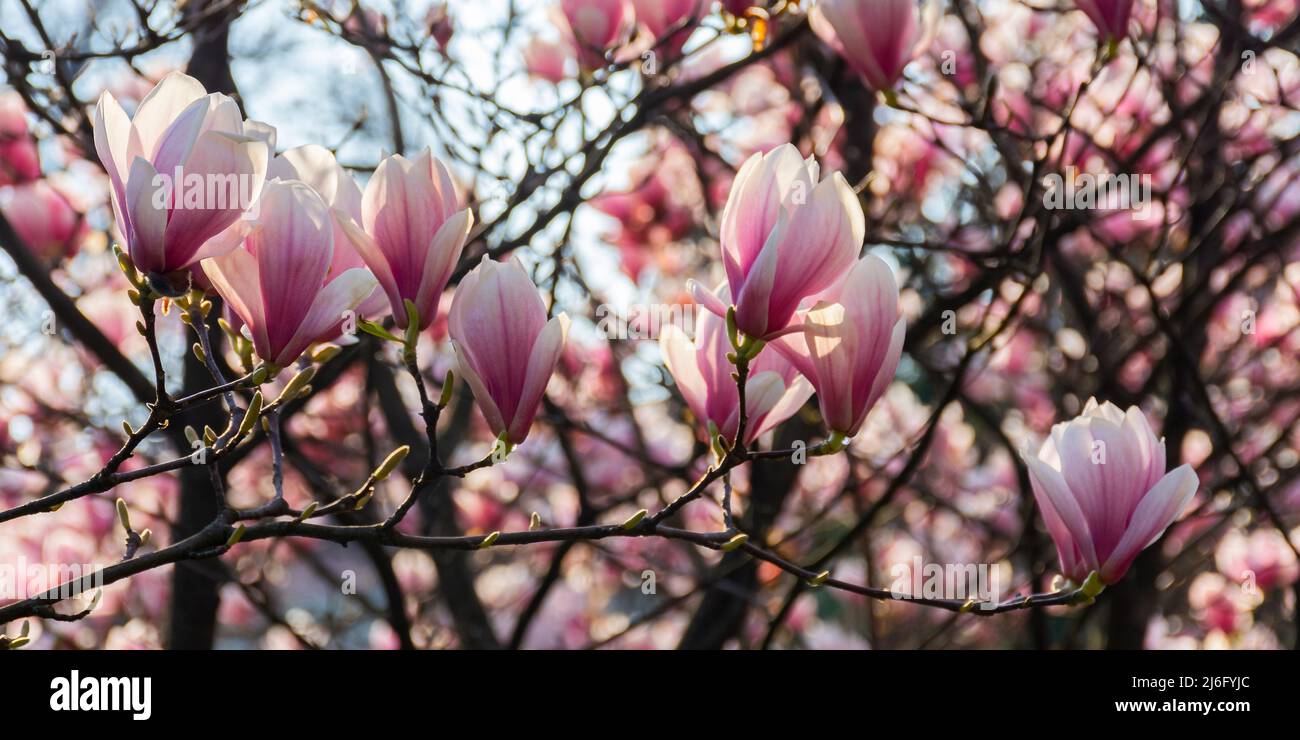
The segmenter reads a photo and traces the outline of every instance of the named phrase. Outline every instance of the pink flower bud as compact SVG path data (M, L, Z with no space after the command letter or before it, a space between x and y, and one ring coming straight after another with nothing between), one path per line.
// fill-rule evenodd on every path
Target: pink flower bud
M522 51L524 68L532 76L557 84L570 77L565 67L572 56L572 49L569 45L534 37Z
M348 219L339 222L383 288L398 326L406 328L405 300L412 300L419 313L421 330L427 328L436 318L439 300L461 255L472 221L472 214L463 204L447 169L427 149L412 161L395 154L381 162L366 187L361 206L363 231Z
M655 50L669 58L679 57L683 47L693 32L698 21L707 10L707 3L703 0L632 0L637 22L644 26L648 32Z
M15 92L0 93L0 186L23 183L38 179L41 173L36 141L30 135L26 117L26 108L21 97Z
M458 371L468 384L492 432L498 436L505 432L508 443L518 444L526 438L550 378L560 357L566 340L569 321L564 313L548 320L545 304L522 266L515 258L505 263L496 262L485 256L479 265L464 278L456 289L448 321L449 333L458 363Z
M445 3L436 3L430 7L426 15L426 24L431 35L438 45L439 49L445 53L455 31L453 20Z
M327 278L331 279L350 269L367 268L357 244L344 226L345 222L356 226L361 220L362 192L348 171L338 163L333 153L320 145L310 144L287 150L273 159L268 168L268 178L278 178L282 180L299 180L311 187L329 207L333 231L333 255ZM385 293L376 285L375 291L358 306L357 311L360 316L372 319L389 311L390 307Z

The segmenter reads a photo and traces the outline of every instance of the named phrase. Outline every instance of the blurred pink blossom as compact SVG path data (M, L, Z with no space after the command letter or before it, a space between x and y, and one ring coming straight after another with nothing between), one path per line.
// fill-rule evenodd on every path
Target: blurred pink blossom
M20 95L16 92L0 92L0 186L21 183L37 179L41 173L40 163L36 143L30 134L26 116L26 108Z
M48 263L75 255L88 230L82 215L75 211L68 199L43 180L12 186L8 191L0 192L0 210L22 241L35 256Z

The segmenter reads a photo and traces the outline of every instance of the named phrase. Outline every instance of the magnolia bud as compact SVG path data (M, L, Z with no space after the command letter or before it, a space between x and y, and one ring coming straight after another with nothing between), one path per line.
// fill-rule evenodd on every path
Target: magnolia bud
M314 377L316 372L315 368L309 366L296 374L285 387L275 402L278 406L297 397L305 386L307 386Z
M261 392L257 390L254 394L247 410L238 428L237 437L243 437L252 431L254 425L259 420L263 407L264 400Z
M298 517L298 521L304 521L312 516L319 506L318 502L313 501L302 511Z
M445 376L438 403L439 408L445 408L450 401L453 390L455 377L452 371L448 370Z
M641 509L634 514L622 523L621 528L622 530L629 531L637 527L642 521L648 513L646 509Z
M391 452L389 455L374 472L372 476L373 480L378 481L384 480L401 464L410 452L410 446L404 445Z
M311 354L311 359L315 362L323 364L327 362L340 354L342 350L340 346L330 343L319 345Z
M131 521L130 520L129 511L125 502L121 497L116 500L116 510L119 521L125 530L129 532L132 531Z
M741 533L731 538L731 539L719 548L724 552L730 552L736 550L747 542L749 538L747 534Z

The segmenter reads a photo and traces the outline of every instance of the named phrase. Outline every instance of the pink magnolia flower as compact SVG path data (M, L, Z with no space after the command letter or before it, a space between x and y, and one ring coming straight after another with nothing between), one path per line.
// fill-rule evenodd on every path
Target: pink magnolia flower
M143 272L161 274L183 269L214 253L205 244L236 221L261 191L270 153L261 124L244 121L235 100L218 93L208 94L197 80L177 72L167 75L139 104L134 117L130 119L111 93L103 93L97 107L94 134L96 150L112 182L111 197L117 221L134 264Z
M535 36L522 51L522 56L525 70L532 76L557 84L568 78L566 68L568 61L572 56L572 48L567 44L546 40Z
M705 0L632 0L637 22L644 26L649 33L656 49L668 57L676 57L680 55L685 44L694 31L695 24L703 15L706 9Z
M906 65L928 45L937 25L937 4L926 1L925 15L916 0L821 0L809 13L810 25L816 34L850 64L873 90L886 90L892 88L902 75Z
M321 197L307 185L298 181L273 180L266 183L259 204L257 222L245 231L239 246L223 256L205 259L202 267L215 288L248 329L258 356L275 367L288 367L314 342L331 340L339 335L342 323L375 288L375 278L365 269L353 268L329 278L334 246L330 212Z
M562 33L572 40L572 45L577 51L580 64L584 69L599 69L606 65L606 52L615 49L626 41L633 22L633 14L627 0L561 0L560 6L563 22L558 24Z
M0 95L0 186L17 184L34 180L40 177L41 171L36 141L31 137L26 117L26 108L20 95L16 92L7 92Z
M327 279L332 279L349 269L366 268L360 249L349 232L344 228L343 223L359 224L362 219L362 192L351 175L337 161L333 153L320 145L311 144L290 149L275 157L268 167L268 178L302 181L313 189L329 207L333 234L333 255ZM384 292L376 285L375 289L356 309L361 316L371 318L381 315L389 310L389 302Z
M546 307L522 265L515 258L505 263L496 262L485 256L479 265L464 278L456 289L448 321L449 333L458 364L458 371L469 385L492 432L498 436L505 434L507 443L518 444L526 438L548 383L566 342L569 320L564 313L548 320Z
M421 330L427 328L436 318L439 300L461 255L472 221L472 214L464 205L445 166L427 149L412 161L396 154L383 160L366 186L361 205L361 215L364 231L347 219L338 220L385 291L398 326L405 328L407 323L405 300L411 300L418 310Z
M76 211L65 197L42 179L12 187L7 193L0 193L0 211L29 250L44 261L51 262L74 255L88 229L83 217Z
M692 412L700 424L711 422L728 441L735 439L739 423L739 395L733 375L734 367L727 357L733 350L728 339L724 320L709 311L699 310L697 314L694 341L673 324L666 324L660 331L660 346L664 361ZM751 363L746 388L747 427L744 441L747 445L798 411L813 393L812 385L799 374L791 363L775 352L763 352Z
M1080 585L1094 570L1104 583L1115 583L1125 574L1139 553L1157 540L1188 504L1200 484L1192 467L1185 464L1167 473L1164 441L1155 437L1143 413L1135 406L1123 411L1109 402L1101 404L1090 398L1081 416L1055 425L1037 455L1024 454L1035 497L1058 551L1063 574Z
M819 167L810 157L806 162L792 144L783 144L765 155L755 154L744 164L734 181L721 218L720 241L731 295L735 297L737 325L747 337L770 339L784 331L802 302L841 280L857 258L865 236L865 219L856 194L839 172L819 183ZM708 309L725 316L725 308L706 291L695 291Z
M905 319L899 314L897 285L890 269L878 256L867 255L853 265L842 283L805 315L801 333L784 335L771 346L789 360L812 384L817 393L822 414L830 430L851 437L859 431L869 412L892 381L899 363L906 329Z
M1095 26L1103 40L1109 41L1123 38L1127 35L1128 27L1134 4L1134 0L1075 0L1076 7L1085 13Z

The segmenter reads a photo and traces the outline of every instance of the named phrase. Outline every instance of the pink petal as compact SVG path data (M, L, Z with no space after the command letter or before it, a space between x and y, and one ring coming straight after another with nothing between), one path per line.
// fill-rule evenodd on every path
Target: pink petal
M695 346L685 334L673 324L663 326L660 335L659 344L664 363L674 379L679 390L693 414L701 424L707 421L708 417L706 404L708 393L704 378L697 363Z
M867 415L894 379L900 361L906 333L906 318L900 317L893 329L889 346L872 382L863 411L854 428L849 431L855 436Z
M129 253L137 268L144 272L162 272L167 270L167 257L165 251L165 234L167 226L167 217L165 185L155 183L156 173L152 165L142 157L137 157L132 163L127 185L125 210L127 218L126 229Z
M539 335L535 339L526 369L525 378L509 427L508 440L517 445L526 438L550 378L561 355L567 338L569 320L566 314L562 313L547 322Z
M472 224L472 216L469 209L463 209L447 220L434 236L426 252L424 267L417 295L414 299L420 314L421 328L425 328L436 319L438 304L454 269L458 263ZM398 325L405 328L405 311L400 316Z
M475 400L492 432L498 436L507 429L502 415L486 385L478 373L472 361L463 350L459 343L453 339L451 345L457 360L458 373L467 383L470 387Z
M247 251L241 248L219 257L206 259L202 264L203 270L217 292L249 329L253 337L254 347L258 354L265 359L271 354L265 329L266 325L262 297L262 289L257 258Z
M355 313L361 302L374 291L376 282L372 274L365 269L355 268L344 272L331 281L319 292L295 334L273 363L284 368L295 361L310 344L337 338L341 330L341 325L348 317L348 312Z
M734 180L721 218L720 239L729 282L734 292L745 282L745 278L776 225L778 218L784 211L782 203L788 193L789 185L801 176L807 177L804 160L792 144L783 144L765 155L755 154L744 164Z
M185 208L182 203L174 205L169 214L167 229L167 263L170 270L180 269L194 262L195 256L205 242L218 234L240 218L247 207L256 201L261 192L268 160L266 144L260 140L216 131L209 131L200 135L184 166L185 178L202 182L205 190L201 208Z
M206 96L207 92L197 80L179 72L173 72L164 77L142 100L132 121L141 149L141 154L152 160L162 136L181 113L194 102Z
M1119 543L1101 568L1100 575L1104 582L1113 583L1123 576L1141 551L1155 542L1191 501L1199 486L1199 481L1193 468L1189 465L1184 464L1165 475L1146 495L1138 505Z
M275 157L268 168L267 177L273 178L301 180L315 190L332 209L338 209L355 221L360 221L362 193L355 181L337 161L333 153L321 145L311 144L290 149Z
M375 276L395 318L401 317L404 324L406 311L390 266L385 256L371 237L352 221L335 213L334 223L346 233L349 243L357 252L366 265Z
M1093 544L1092 536L1088 524L1071 488L1061 473L1034 455L1023 455L1032 482L1036 484L1035 491L1036 499L1041 491L1040 506L1050 505L1068 531L1073 542L1078 549L1083 563L1089 571L1097 569L1098 563Z
M1062 572L1067 578L1081 584L1090 570L1084 562L1077 543L1041 484L1037 475L1031 472L1030 477L1032 491L1050 535L1055 543L1060 561Z
M210 99L205 96L194 101L177 115L163 132L150 159L159 171L169 176L173 176L175 168L184 165L199 136L206 130L204 125L209 111Z
M333 226L324 203L317 194L299 181L274 181L267 184L260 202L259 230L249 238L250 249L258 259L263 293L262 297L271 352L279 357L306 318L321 289L331 261Z
M101 95L97 105L94 127L94 140L97 154L109 176L113 187L115 209L120 208L125 196L125 183L132 162L129 158L129 142L135 134L129 118L116 99L110 93L106 92Z
M807 402L815 391L812 385L805 377L797 377L783 384L783 391L780 398L764 415L757 419L753 427L753 439L778 426L799 411Z
M1112 504L1107 498L1106 465L1093 462L1093 435L1086 424L1073 423L1066 426L1059 442L1058 451L1061 461L1061 473L1069 483L1069 488L1088 524L1090 536L1089 540L1094 546L1098 560L1104 559L1114 548L1122 531L1108 532L1107 527L1108 509Z
M688 279L687 288L696 302L708 312L725 319L728 310L728 306L726 301L718 297L718 292L710 291L693 279ZM717 290L720 291L725 290L725 283Z
M523 267L516 258L501 264L486 258L457 287L449 315L448 328L450 337L457 341L466 361L473 366L504 416L510 419L519 404L519 396L525 384L534 342L547 322L545 306Z
M789 223L784 212L778 220L767 241L750 267L736 298L736 324L746 336L764 338L772 331L784 328L784 324L772 325L773 312L781 310L773 307L774 295L780 258L781 243L786 239ZM782 275L783 282L788 276Z
M1087 467L1099 469L1101 484L1100 509L1090 512L1086 508L1099 559L1105 560L1123 535L1130 515L1151 488L1148 477L1152 464L1141 445L1141 439L1128 433L1128 428L1105 418L1094 417L1085 422L1094 443L1104 443L1105 465L1092 465L1090 460ZM1166 466L1162 458L1157 464L1161 472Z
M764 428L764 423L768 414L781 402L785 392L785 384L779 374L773 371L765 371L753 375L746 381L746 411L747 415L746 444L751 443L771 426ZM737 417L733 427L732 436L739 421ZM776 421L772 426L780 422Z
M779 225L775 231L779 234L774 273L780 276L769 297L768 332L786 326L802 300L841 281L855 264L865 235L865 222L857 196L840 173L835 173L814 189L807 204L796 208L786 230L782 231Z
M782 358L794 366L800 374L811 380L815 378L816 372L803 330L798 333L788 334L769 342L768 349L777 351Z

